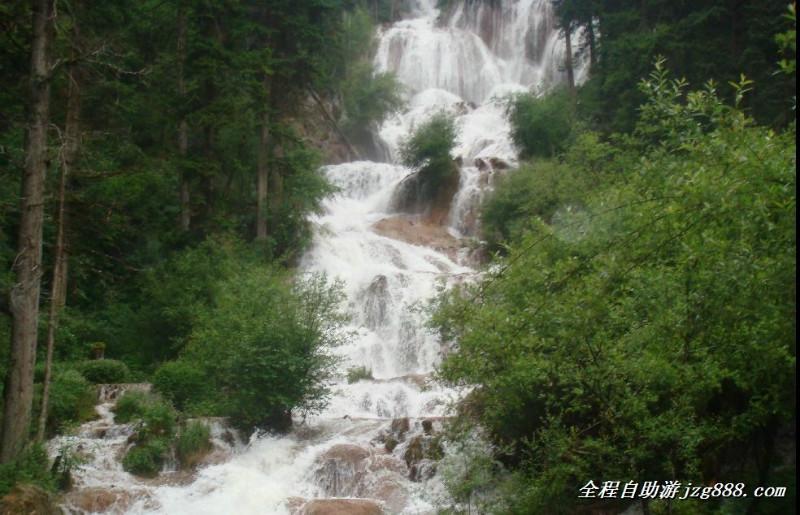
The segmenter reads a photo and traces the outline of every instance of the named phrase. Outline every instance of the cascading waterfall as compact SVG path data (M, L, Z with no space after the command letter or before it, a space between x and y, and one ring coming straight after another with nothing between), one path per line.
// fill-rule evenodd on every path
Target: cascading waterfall
M314 243L301 262L305 272L323 272L344 282L354 338L338 351L342 356L341 375L327 410L301 423L288 436L255 436L224 462L202 468L190 484L171 485L140 482L114 465L113 482L130 482L134 499L117 510L130 513L203 514L325 513L336 506L342 514L378 506L386 513L433 513L443 489L426 450L457 392L433 384L429 377L442 356L441 342L424 328L425 315L418 309L442 285L454 284L474 274L463 238L476 234L477 207L494 176L515 165L516 157L500 97L510 92L526 90L542 91L563 80L563 43L556 32L549 0L502 0L498 2L456 1L444 14L435 7L436 0L418 0L408 17L380 30L375 69L394 72L407 89L408 108L385 123L379 133L395 158L401 141L432 114L444 110L455 115L460 137L453 156L460 164L460 183L443 223L393 211L395 189L412 171L396 164L356 162L327 167L322 170L340 191L325 202L324 213L313 220L316 227ZM373 378L348 384L345 375L348 368L358 366L371 370ZM96 470L76 474L79 486L102 484ZM312 500L336 498L341 505ZM586 71L579 65L577 75L579 81ZM371 501L345 501L341 498L359 498Z

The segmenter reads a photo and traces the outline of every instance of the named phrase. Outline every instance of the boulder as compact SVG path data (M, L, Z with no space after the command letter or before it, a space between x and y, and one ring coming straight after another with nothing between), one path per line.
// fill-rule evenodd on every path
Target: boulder
M455 259L461 246L458 240L449 233L446 228L418 217L401 215L379 220L372 227L375 232L381 235L415 245L428 247L448 255L451 259Z
M370 452L365 448L352 444L336 444L320 455L315 473L315 481L328 496L342 496L353 495L354 491L364 476Z
M0 500L0 515L62 515L63 511L56 505L53 496L43 489L37 486L28 484L20 484L16 486Z
M130 493L123 491L96 487L92 488L85 488L71 492L65 497L65 503L71 507L86 513L105 513L111 511L113 507L117 511L121 511L129 506L131 500Z
M405 434L409 431L410 427L410 422L408 417L393 419L391 423L390 429L392 433L396 435L399 440L402 440Z
M381 515L384 513L382 509L376 502L363 499L318 499L307 502L300 513L303 515Z

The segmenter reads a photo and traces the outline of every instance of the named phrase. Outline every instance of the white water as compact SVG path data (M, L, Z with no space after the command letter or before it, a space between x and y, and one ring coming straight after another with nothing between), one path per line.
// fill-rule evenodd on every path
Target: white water
M422 434L421 423L424 419L439 421L458 393L430 383L430 375L441 358L442 346L424 327L425 315L418 310L436 291L437 285L453 284L475 274L465 259L466 249L450 255L378 234L372 224L393 216L391 198L398 184L411 172L400 165L358 162L326 167L323 171L341 190L325 202L325 213L315 218L316 234L313 246L301 261L304 272L323 272L344 282L355 336L349 344L337 349L344 361L327 410L299 424L291 435L254 437L228 461L203 468L189 485L147 485L123 473L117 463L92 463L76 478L81 486L128 482L136 500L115 510L136 514L275 514L302 513L304 499L350 497L375 499L386 513L434 513L444 494L440 479L436 475L414 482L404 457L412 436ZM542 91L562 80L563 44L556 33L548 0L503 0L494 9L465 1L441 17L433 0L418 0L412 16L380 31L375 69L394 72L407 88L408 108L385 123L379 133L395 158L400 142L431 115L442 110L455 114L460 137L453 156L462 162L460 182L444 232L459 238L476 234L476 208L495 175L517 162L500 95L521 90ZM377 438L388 431L393 418L410 417L409 435L389 454ZM355 365L371 369L374 379L347 384L345 371ZM416 470L431 470L431 462ZM585 73L581 66L577 74L580 81Z

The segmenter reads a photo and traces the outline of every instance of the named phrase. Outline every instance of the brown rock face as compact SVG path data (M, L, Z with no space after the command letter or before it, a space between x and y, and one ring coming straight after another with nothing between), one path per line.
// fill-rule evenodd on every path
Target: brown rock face
M406 215L400 215L383 219L373 225L373 230L380 235L406 242L414 245L425 246L443 253L454 259L460 247L458 240L451 235L444 227L427 221L418 217Z
M316 483L322 487L327 496L345 496L353 494L364 475L370 453L367 449L351 444L339 444L333 446L320 456L315 474Z
M24 484L15 486L0 502L0 515L60 515L64 512L55 505L53 498L49 493L37 486Z
M307 502L300 513L303 515L382 515L384 512L378 504L370 500L358 499L318 499Z
M130 503L130 494L123 491L110 490L101 488L85 488L70 493L66 496L65 500L70 507L80 510L86 513L105 513L114 508L121 510L125 509Z

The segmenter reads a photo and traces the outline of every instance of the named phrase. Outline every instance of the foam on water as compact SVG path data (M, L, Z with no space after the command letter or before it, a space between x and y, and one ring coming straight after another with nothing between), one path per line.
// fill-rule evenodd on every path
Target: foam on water
M361 161L326 167L322 171L339 190L324 202L323 213L312 218L315 229L313 245L301 261L302 272L323 272L342 281L352 319L348 329L354 336L349 343L335 350L343 358L339 378L332 386L332 397L326 410L299 423L288 436L253 436L229 461L203 468L190 484L181 486L148 486L124 473L113 455L127 436L124 432L77 476L80 484L100 486L128 482L133 492L147 492L126 509L131 514L289 514L289 498L323 498L332 479L324 474L342 474L337 465L321 466L319 461L335 446L352 445L376 455L386 452L374 442L389 430L392 419L411 417L411 433L421 434L420 419L439 420L459 392L434 384L429 377L441 359L442 345L425 327L425 315L420 308L442 287L464 280L474 273L467 262L429 248L380 235L373 230L374 223L396 215L392 208L393 192L412 171L398 165ZM457 237L476 235L478 204L496 176L516 164L516 154L510 138L503 97L509 93L528 90L540 91L562 80L563 44L556 32L549 0L503 0L499 2L460 2L446 14L436 10L436 0L417 0L411 17L380 30L375 70L394 72L408 90L408 108L385 122L379 133L396 162L400 143L433 114L443 110L454 115L460 136L452 157L461 163L459 187L449 212L449 232ZM395 464L348 491L352 495L384 501L389 513L435 513L436 500L446 494L438 477L410 481L403 457L408 440L384 457ZM374 378L347 384L346 370L359 365L371 370ZM386 501L387 484L400 493ZM586 74L583 65L576 70L579 81Z

